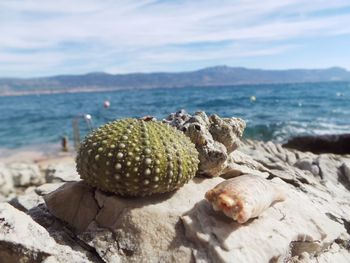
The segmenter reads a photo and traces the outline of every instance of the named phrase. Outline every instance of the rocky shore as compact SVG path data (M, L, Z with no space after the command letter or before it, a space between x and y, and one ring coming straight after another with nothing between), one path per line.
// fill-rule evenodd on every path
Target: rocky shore
M282 146L289 148L291 148L303 151L308 151L319 154L322 153L346 154L350 154L350 134L330 134L326 135L319 135L315 136L313 135L307 136L303 136L292 138L285 144Z
M239 139L245 124L238 119L222 119L215 115L207 117L204 113L192 116L179 113L168 117L167 122L180 129L194 141L200 154L200 174L176 192L139 198L123 198L94 189L82 182L75 170L74 156L66 156L37 161L8 161L0 163L0 262L173 262L350 262L350 155L318 154L288 149L274 143ZM286 195L285 201L274 204L259 216L243 224L239 224L221 212L215 211L204 198L205 192L227 179L246 174L251 174L276 182Z

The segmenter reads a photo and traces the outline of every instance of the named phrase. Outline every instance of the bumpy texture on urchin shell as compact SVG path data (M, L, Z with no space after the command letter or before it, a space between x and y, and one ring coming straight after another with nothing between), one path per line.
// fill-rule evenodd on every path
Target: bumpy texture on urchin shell
M77 170L83 180L92 186L108 192L112 192L124 196L142 196L171 191L180 187L186 183L195 176L198 166L198 153L194 145L187 136L169 125L156 121L146 121L138 119L125 119L105 124L87 136L81 145L76 160Z

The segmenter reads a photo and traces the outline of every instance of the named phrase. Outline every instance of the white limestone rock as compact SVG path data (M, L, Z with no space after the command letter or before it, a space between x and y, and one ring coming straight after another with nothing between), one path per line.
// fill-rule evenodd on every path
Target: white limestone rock
M40 204L44 203L44 201L42 197L37 194L34 190L35 189L30 189L30 191L25 191L25 193L18 196L10 200L9 203L18 209L25 212L39 205Z
M17 187L24 187L34 185L39 185L43 183L44 183L44 179L41 173L38 165L34 163L13 162L13 163L6 164L9 171L10 171L14 186Z
M63 162L61 161L51 163L46 167L44 169L45 176L46 180L46 182L51 183L62 182L79 181L80 177L76 170L76 167L74 159L70 160L67 160Z
M66 222L69 222L77 231L81 231L87 228L87 227L95 217L98 211L98 207L96 202L94 198L94 190L83 182L82 181L78 182L73 182L67 183L53 192L45 196L44 199L49 210L53 215L57 217Z
M299 159L294 165L299 168L299 169L304 170L310 171L313 175L318 176L319 176L320 172L320 170L317 164L311 159Z
M174 193L143 198L124 198L112 195L87 187L82 187L81 183L69 183L49 195L47 206L50 211L76 229L78 237L88 245L94 248L105 262L138 262L142 261L183 262L232 262L233 257L238 262L282 262L306 254L311 257L320 255L324 252L337 240L347 239L348 235L342 220L344 213L339 212L337 207L328 207L326 202L319 201L327 195L322 196L323 190L318 190L311 185L307 187L317 190L313 194L307 188L301 191L292 184L288 184L277 178L273 179L274 183L279 185L286 196L286 201L272 205L258 217L250 220L241 226L220 212L215 212L207 201L203 199L205 192L224 180L218 177L209 179L196 178ZM97 202L97 213L91 217L91 208L88 204ZM83 200L77 205L65 205L65 200ZM339 217L339 221L329 218L328 212Z
M245 224L241 225L222 215L222 213L216 212L212 209L208 202L202 201L197 204L194 208L182 217L186 231L186 236L195 243L200 251L198 255L216 262L231 262L230 259L234 259L238 262L284 262L295 255L299 255L304 252L314 255L324 250L330 245L345 231L343 225L336 223L320 212L318 207L311 203L305 194L296 191L286 184L278 180L281 186L283 186L287 196L286 201L276 204L268 209L260 216L256 219L252 219Z
M3 196L7 196L11 193L14 192L14 186L10 171L8 169L5 165L0 163L0 197Z
M106 262L118 262L119 258L123 262L138 262L142 261L151 262L157 261L168 262L192 262L192 252L191 243L186 240L180 216L191 209L198 202L203 199L206 190L223 181L223 178L201 179L195 179L175 192L161 195L139 198L124 198L113 195L108 195L100 191L82 187L80 183L68 183L45 198L49 210L79 231L79 237L95 249ZM96 199L98 206L98 211L94 218L90 217L91 209L86 201L92 198ZM72 209L73 205L67 207L63 201L68 200L82 200L81 204ZM81 222L75 218L86 219Z
M65 184L62 182L58 182L60 183L46 183L39 186L35 188L35 191L38 195L43 196L49 194L51 192L52 192L60 187Z
M57 244L45 229L34 221L29 216L6 203L0 203L0 262L12 263L25 262L44 262L47 260L46 262L82 262L92 262L83 254L72 250L70 247Z
M345 177L348 181L349 183L350 181L350 160L345 160L347 161L344 161L342 165L341 166L341 167L343 171L343 173Z

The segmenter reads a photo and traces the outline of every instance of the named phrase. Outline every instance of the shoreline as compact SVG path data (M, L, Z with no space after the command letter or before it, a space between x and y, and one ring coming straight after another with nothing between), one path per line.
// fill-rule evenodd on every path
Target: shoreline
M332 134L310 135L304 135L291 137L283 143L273 140L266 141L252 138L243 138L242 142L252 141L258 143L267 143L271 142L275 144L281 144L282 147L286 149L294 149L303 152L310 152L316 154L328 153L342 156L346 156L350 155L350 134L343 133L345 134ZM54 159L64 157L70 157L74 158L76 155L75 149L71 143L67 152L63 151L59 143L47 143L45 144L35 144L28 146L24 146L12 148L0 147L0 163L21 162L39 162L45 160Z
M65 157L69 157L74 158L76 154L74 149L70 148L68 152L62 151L59 144L38 144L36 145L32 145L23 147L13 148L0 148L0 163L23 162L32 162L37 163L43 161Z

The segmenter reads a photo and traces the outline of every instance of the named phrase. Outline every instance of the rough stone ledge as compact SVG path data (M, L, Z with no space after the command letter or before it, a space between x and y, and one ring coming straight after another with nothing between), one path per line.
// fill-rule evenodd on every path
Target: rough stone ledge
M146 259L150 261L161 258L165 261L188 262L192 260L210 262L233 262L229 259L235 258L240 262L271 262L271 260L283 261L298 257L306 253L311 256L316 257L326 250L338 239L344 239L348 238L344 225L331 219L321 212L324 207L316 205L306 194L277 178L272 180L280 184L287 196L287 201L275 204L267 210L260 216L241 225L213 210L207 201L203 200L204 192L224 180L220 178L207 179L197 178L176 192L167 195L144 198L127 199L105 194L97 190L93 190L82 182L74 183L68 183L44 198L48 208L55 216L63 220L76 229L79 238L95 249L102 259L109 263L119 259L123 262L137 262L141 259ZM61 205L67 200L81 199L79 207L73 202L68 206Z

